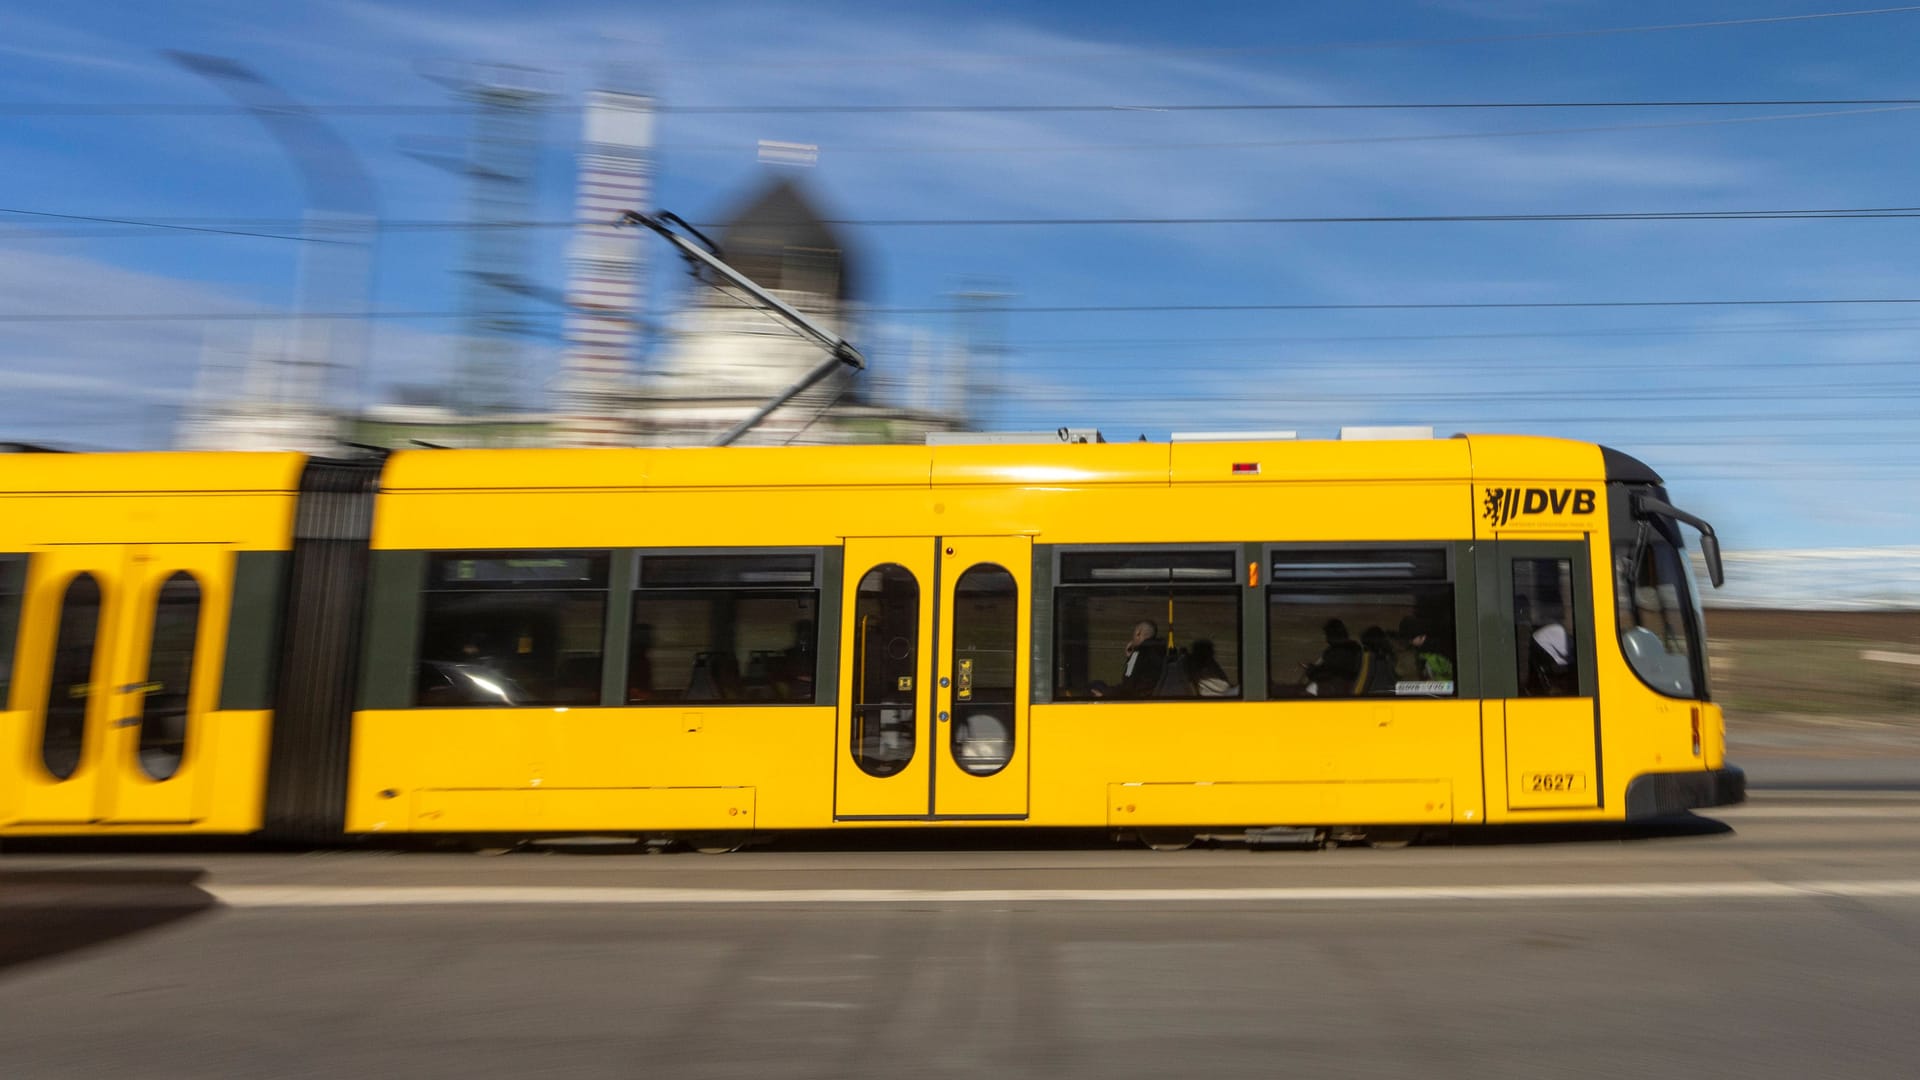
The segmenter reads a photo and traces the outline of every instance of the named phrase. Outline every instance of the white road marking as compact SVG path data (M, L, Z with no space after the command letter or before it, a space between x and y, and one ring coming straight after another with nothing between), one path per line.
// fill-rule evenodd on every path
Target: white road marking
M1770 819L1807 820L1857 818L1899 819L1920 817L1920 806L1852 807L1815 807L1797 808L1776 805L1729 807L1698 811L1701 816L1733 820L1746 819Z
M202 885L202 890L221 902L236 908L523 905L680 905L977 903L1278 903L1563 900L1802 899L1825 897L1890 898L1920 897L1920 879L1844 880L1557 884L1154 889L710 889L622 887L454 886Z
M1826 802L1844 803L1870 800L1891 803L1908 802L1920 807L1920 790L1876 789L1872 788L1856 789L1779 788L1750 791L1747 802L1728 807L1714 808L1700 812L1715 812L1765 804L1796 803L1803 805L1815 805Z

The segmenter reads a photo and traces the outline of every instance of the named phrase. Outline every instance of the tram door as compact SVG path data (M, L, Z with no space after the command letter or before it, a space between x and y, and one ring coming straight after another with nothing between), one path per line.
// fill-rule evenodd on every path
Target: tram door
M213 545L163 544L155 545L73 545L36 551L29 562L9 703L15 720L5 737L13 774L0 789L0 824L187 823L203 816L194 803L196 789L213 768L202 724L215 702L229 585L232 553Z
M1024 537L848 539L842 600L839 745L836 749L835 817L842 819L1019 818L1027 814L1028 666L1030 541Z
M1494 677L1510 696L1485 706L1504 711L1507 805L1511 810L1578 809L1600 806L1599 743L1600 735L1591 579L1585 542L1501 541L1495 544L1498 608L1505 632L1490 639L1502 653L1492 657Z

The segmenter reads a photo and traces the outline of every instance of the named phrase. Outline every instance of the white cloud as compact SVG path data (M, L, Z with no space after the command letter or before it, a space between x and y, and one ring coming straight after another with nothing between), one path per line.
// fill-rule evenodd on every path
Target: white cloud
M125 269L84 257L16 248L0 266L0 439L68 440L118 448L152 443L168 433L154 423L155 409L181 406L191 400L210 351L231 360L256 347L272 348L286 331L286 313L254 303L225 288ZM460 343L457 333L425 331L402 325L381 325L374 330L374 361L363 377L370 386L445 380ZM108 315L196 313L221 316L204 321L187 319L4 319L4 315L82 315L97 312ZM230 365L222 365L211 391L238 394ZM546 346L534 346L529 351L537 362L550 360Z

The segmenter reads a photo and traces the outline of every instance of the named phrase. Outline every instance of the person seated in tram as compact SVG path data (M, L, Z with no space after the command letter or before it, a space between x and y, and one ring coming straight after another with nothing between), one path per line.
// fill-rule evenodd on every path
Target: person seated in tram
M1572 638L1557 608L1551 601L1543 603L1536 618L1527 597L1516 597L1516 627L1522 633L1527 634L1525 681L1522 692L1530 696L1563 696L1573 693L1573 676Z
M1565 626L1556 619L1537 628L1533 633L1530 653L1537 695L1562 696L1572 694L1574 681L1571 648L1571 638Z
M1234 697L1238 692L1217 660L1215 648L1210 639L1202 639L1194 642L1185 658L1188 679L1196 694L1201 697Z
M1342 620L1335 618L1327 620L1322 629L1328 644L1318 661L1302 663L1307 694L1315 696L1352 696L1361 672L1364 649L1359 642L1354 641Z
M1407 647L1413 660L1412 678L1417 681L1433 681L1450 682L1454 680L1455 669L1452 661L1432 640L1427 627L1416 618L1410 616L1401 620L1398 637Z
M1110 687L1100 681L1089 685L1089 695L1099 698L1144 699L1153 697L1160 684L1166 661L1166 644L1158 635L1158 625L1151 620L1140 620L1135 626L1131 637L1125 648L1125 666L1122 679L1118 686Z

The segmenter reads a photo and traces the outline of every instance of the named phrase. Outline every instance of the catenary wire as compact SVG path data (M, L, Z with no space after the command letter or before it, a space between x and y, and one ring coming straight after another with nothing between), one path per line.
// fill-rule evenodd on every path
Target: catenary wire
M1654 300L1324 303L1012 305L968 306L968 313L1051 314L1087 313L1110 314L1219 313L1321 311L1456 310L1511 310L1882 305L1920 305L1920 297L1862 298L1682 299ZM98 313L74 312L0 312L0 323L215 321L292 318L291 312L218 311L214 312ZM490 317L534 319L562 317L569 311L529 309L488 311L415 310L328 311L299 313L299 318L322 320L385 320ZM861 309L869 314L955 314L954 306L878 306Z
M1491 214L1331 215L1260 215L1153 217L1140 216L1025 218L826 218L820 223L840 227L1160 227L1230 225L1472 224L1521 223L1859 220L1896 220L1920 217L1920 206L1898 206L1729 210L1587 211ZM581 219L480 222L456 220L369 219L362 222L300 223L279 219L176 218L85 215L0 206L0 213L86 225L110 225L134 232L83 230L59 232L31 223L20 223L0 232L0 239L89 238L141 235L141 230L326 242L325 234L363 238L376 234L452 231L569 229L602 223ZM315 236L261 230L305 227ZM696 222L696 228L717 228L721 223Z
M1758 108L1920 105L1920 97L1838 97L1808 98L1627 99L1424 102L1000 103L683 104L655 101L651 111L666 115L1038 114L1339 112ZM251 115L246 106L201 103L83 102L15 102L0 102L0 116L21 118L150 117L219 117ZM301 106L300 112L332 116L410 116L467 115L479 107L473 104L424 103L326 103ZM528 112L579 113L587 107L577 104L526 106Z

